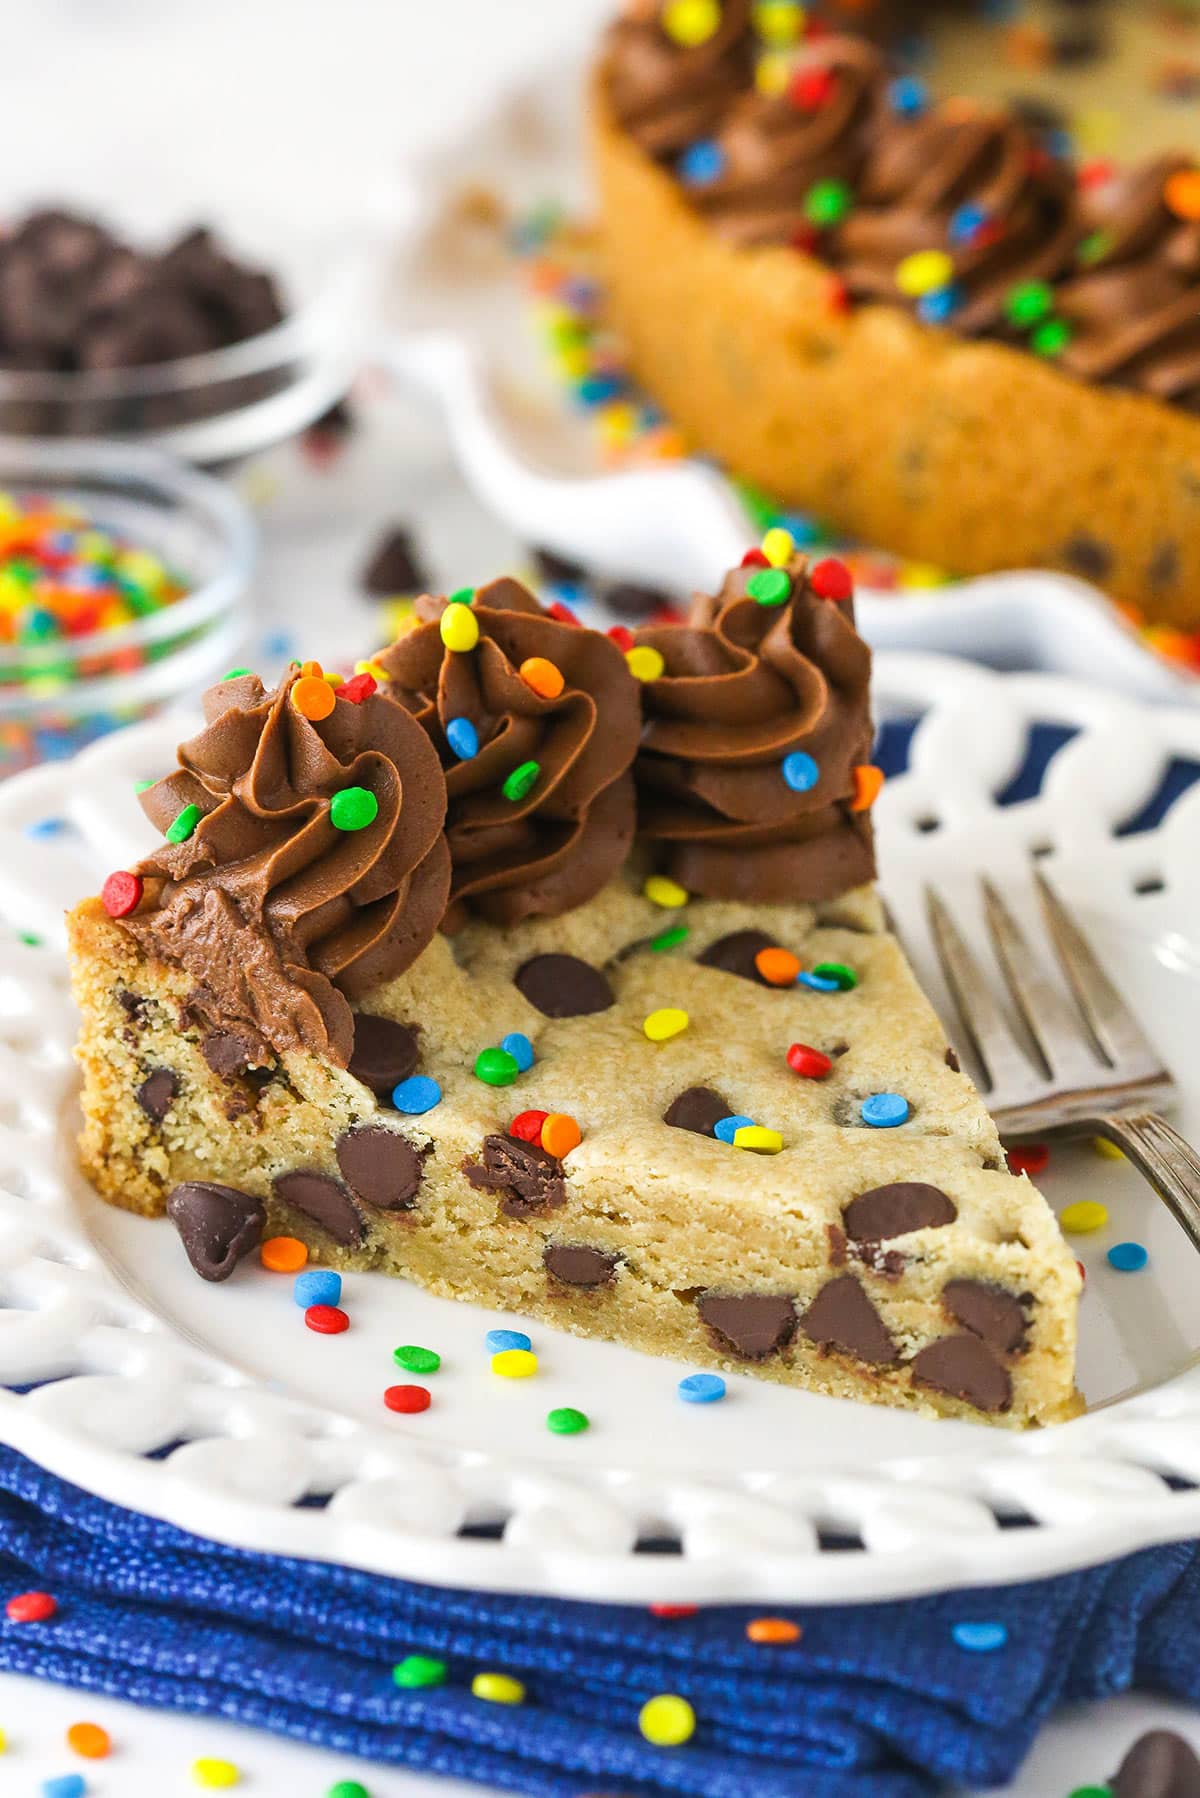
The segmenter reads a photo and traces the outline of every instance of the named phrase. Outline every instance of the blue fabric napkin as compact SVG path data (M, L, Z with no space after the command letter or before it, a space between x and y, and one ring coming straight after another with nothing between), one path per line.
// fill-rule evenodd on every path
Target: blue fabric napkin
M156 1707L234 1720L351 1755L551 1798L620 1793L636 1798L924 1798L947 1782L996 1785L1012 1778L1043 1720L1060 1704L1141 1686L1200 1703L1200 1546L1149 1550L1105 1568L1002 1591L963 1592L920 1601L827 1609L779 1608L804 1631L797 1644L771 1648L747 1640L746 1623L770 1607L717 1607L686 1618L659 1618L640 1608L478 1594L372 1577L352 1570L232 1550L98 1500L0 1447L0 1600L31 1589L52 1594L58 1614L43 1623L0 1622L0 1667ZM680 1748L652 1747L637 1731L638 1710L649 1697L669 1692L688 1698L698 1718L695 1736ZM395 1685L392 1666L418 1652L447 1662L446 1684L414 1692ZM477 1671L504 1671L525 1683L526 1702L510 1707L473 1698L469 1682ZM954 1626L964 1622L1003 1624L1005 1644L984 1654L958 1645ZM1080 1767L1081 1783L1112 1770Z

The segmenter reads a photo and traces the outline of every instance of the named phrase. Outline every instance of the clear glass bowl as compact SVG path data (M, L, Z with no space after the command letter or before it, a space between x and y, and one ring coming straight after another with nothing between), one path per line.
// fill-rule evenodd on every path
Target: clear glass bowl
M180 576L187 589L184 597L123 627L36 645L0 645L0 778L41 761L62 759L117 725L139 719L212 682L236 662L247 632L243 601L257 556L257 534L246 506L228 486L151 448L101 443L20 442L0 439L0 488L19 497L39 495L58 505L76 505L93 521L149 551Z

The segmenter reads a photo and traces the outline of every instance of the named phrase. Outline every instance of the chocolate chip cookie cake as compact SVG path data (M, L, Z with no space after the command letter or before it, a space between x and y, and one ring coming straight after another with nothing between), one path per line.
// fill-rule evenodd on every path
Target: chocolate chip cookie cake
M586 628L509 580L418 603L413 628L350 680L294 664L274 691L240 670L205 695L205 725L141 801L163 842L134 869L117 871L69 920L84 1083L83 1166L105 1199L148 1216L168 1214L198 1274L220 1281L269 1234L300 1237L315 1261L409 1278L439 1292L691 1362L910 1409L1024 1426L1072 1415L1078 1270L1030 1180L1009 1173L993 1125L886 926L874 888L869 652L855 631L849 575L837 560L810 565L775 531L682 626L646 628L632 644Z

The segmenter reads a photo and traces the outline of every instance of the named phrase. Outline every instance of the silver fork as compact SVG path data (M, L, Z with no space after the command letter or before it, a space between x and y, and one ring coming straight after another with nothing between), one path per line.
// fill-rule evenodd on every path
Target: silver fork
M1043 973L1008 907L989 881L982 880L986 923L1009 994L1028 1031L1042 1065L1022 1047L993 995L989 982L937 891L925 888L930 927L946 979L982 1069L988 1104L1002 1137L1100 1136L1119 1146L1155 1188L1194 1245L1200 1251L1200 1157L1159 1112L1175 1095L1175 1081L1105 972L1075 920L1039 870L1035 877L1051 946L1073 996L1074 1007L1057 984Z

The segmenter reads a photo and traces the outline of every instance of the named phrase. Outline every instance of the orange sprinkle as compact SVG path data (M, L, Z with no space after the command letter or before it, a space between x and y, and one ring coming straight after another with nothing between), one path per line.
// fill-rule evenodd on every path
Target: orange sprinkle
M797 957L787 950L776 947L766 947L755 955L755 965L762 978L770 985L782 987L793 985L801 969L801 963Z
M564 678L558 667L546 658L534 656L523 661L519 670L522 679L538 695L547 699L556 699L564 689Z
M303 675L291 688L291 701L296 710L304 717L312 721L319 721L327 717L333 712L336 702L334 693L322 676Z
M854 768L854 795L851 805L852 812L861 812L867 810L875 803L884 783L883 771L875 765L859 765Z
M271 1271L283 1273L294 1273L303 1268L308 1260L308 1251L306 1245L298 1239L286 1236L268 1238L261 1244L260 1255L262 1265Z
M324 678L324 672L322 664L315 660L308 660L301 665L300 672L303 677Z
M800 1640L802 1633L800 1626L786 1619L771 1617L762 1617L751 1620L746 1627L746 1634L748 1639L756 1643L776 1645L790 1644Z
M1175 216L1188 221L1200 220L1200 169L1178 171L1168 178L1163 188L1163 198L1167 207Z
M576 1121L567 1114L549 1113L543 1123L541 1133L541 1147L560 1160L578 1146L582 1139L582 1133Z
M110 1754L112 1745L109 1733L100 1725L89 1722L79 1722L70 1726L66 1733L66 1744L77 1754L86 1759L104 1759Z

